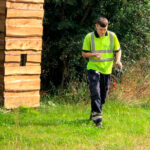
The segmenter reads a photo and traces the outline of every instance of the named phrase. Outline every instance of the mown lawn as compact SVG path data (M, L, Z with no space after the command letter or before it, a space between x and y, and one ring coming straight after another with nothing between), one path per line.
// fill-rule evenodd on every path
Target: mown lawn
M89 119L90 108L90 104L86 104L82 103L78 104L54 104L50 102L48 104L42 103L40 108L36 109L30 109L25 107L17 109L12 111L8 111L4 109L0 108L0 150L150 150L150 106L135 105L131 105L124 103L109 100L104 107L103 116L103 129L97 128Z

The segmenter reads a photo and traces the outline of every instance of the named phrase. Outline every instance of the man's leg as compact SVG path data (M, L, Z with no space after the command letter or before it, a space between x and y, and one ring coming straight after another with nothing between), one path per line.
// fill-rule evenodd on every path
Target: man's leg
M108 75L100 74L100 89L101 103L101 111L104 104L105 104L106 98L108 94L109 87L110 83L110 75Z
M102 123L101 108L101 103L100 88L100 74L99 74L92 70L90 70L88 71L89 85L91 97L91 118L96 124L96 125L100 123L101 121Z

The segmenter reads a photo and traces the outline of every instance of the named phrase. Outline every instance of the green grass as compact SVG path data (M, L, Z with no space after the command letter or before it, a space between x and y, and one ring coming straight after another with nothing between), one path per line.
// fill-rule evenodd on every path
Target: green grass
M90 112L90 104L86 104L82 103L78 104L53 104L51 101L47 104L42 103L41 107L37 109L24 108L20 108L12 111L8 111L4 109L1 109L0 114L0 150L150 150L150 106L135 105L131 105L116 101L107 101L104 107L103 114L103 129L97 128L93 122L88 120Z

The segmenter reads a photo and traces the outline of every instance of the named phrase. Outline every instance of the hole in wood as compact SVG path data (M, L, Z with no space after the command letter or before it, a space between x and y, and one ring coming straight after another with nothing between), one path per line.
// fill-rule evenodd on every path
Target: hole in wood
M27 54L21 54L21 59L20 66L26 66L27 58Z

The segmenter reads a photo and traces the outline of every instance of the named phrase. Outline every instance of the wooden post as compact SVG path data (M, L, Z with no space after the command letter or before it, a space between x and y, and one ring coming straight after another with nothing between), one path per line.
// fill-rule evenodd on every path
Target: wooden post
M0 5L0 104L5 106L7 109L14 108L21 106L38 107L40 104L40 85L41 63L42 40L43 30L43 22L44 10L43 8L44 0L1 0Z

